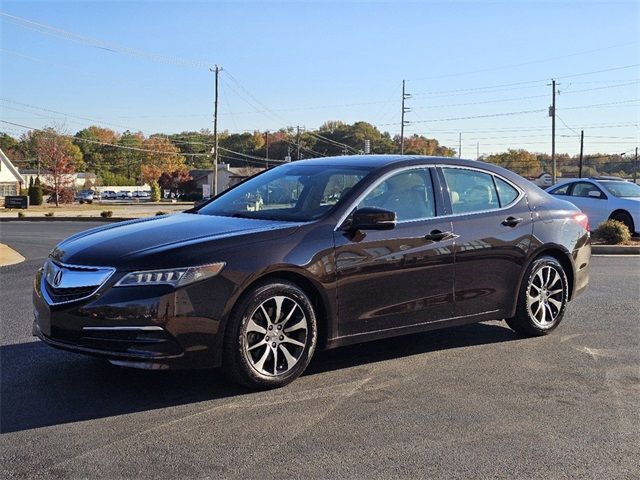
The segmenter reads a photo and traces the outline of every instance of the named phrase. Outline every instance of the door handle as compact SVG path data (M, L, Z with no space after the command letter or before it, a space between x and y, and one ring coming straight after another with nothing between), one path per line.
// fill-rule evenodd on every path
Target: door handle
M502 220L502 225L510 227L514 227L523 221L523 218L517 218L512 216L508 216L503 222Z
M438 241L439 241L451 238L453 236L452 232L446 231L441 231L436 229L432 231L428 234L423 237L427 240Z

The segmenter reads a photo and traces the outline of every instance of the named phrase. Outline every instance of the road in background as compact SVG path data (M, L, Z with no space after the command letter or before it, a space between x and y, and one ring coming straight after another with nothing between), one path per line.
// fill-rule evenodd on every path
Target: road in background
M329 477L406 478L636 478L640 458L640 333L638 301L640 292L639 257L593 257L591 285L586 293L569 304L565 320L551 336L521 339L501 322L490 322L358 345L318 354L306 374L284 389L252 393L227 382L219 371L144 371L115 368L100 360L55 350L31 337L31 287L34 271L42 265L50 248L69 234L95 225L75 222L31 223L0 223L0 240L27 257L23 264L0 268L1 337L0 458L2 477L165 478Z

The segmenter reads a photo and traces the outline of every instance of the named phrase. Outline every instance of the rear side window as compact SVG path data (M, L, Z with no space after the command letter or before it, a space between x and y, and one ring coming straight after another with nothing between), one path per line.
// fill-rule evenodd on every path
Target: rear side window
M501 207L505 207L513 203L520 193L511 185L505 181L500 178L496 176L494 178L495 180Z
M444 167L443 172L447 184L453 212L455 214L468 213L496 209L500 207L499 199L493 179L492 175L474 170Z

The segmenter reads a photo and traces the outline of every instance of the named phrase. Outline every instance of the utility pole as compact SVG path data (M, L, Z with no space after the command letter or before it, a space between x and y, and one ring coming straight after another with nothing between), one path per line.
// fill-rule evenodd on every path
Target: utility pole
M637 183L637 173L638 153L638 147L635 148L634 166L633 177L634 183Z
M462 134L463 133L459 132L459 145L458 154L458 158L461 158L462 139Z
M477 143L477 151L476 160L479 160L479 140Z
M301 156L300 155L300 128L298 124L297 128L296 139L297 158L297 160L300 160Z
M217 196L218 192L218 135L217 128L218 112L219 86L219 73L222 69L217 65L215 65L215 69L209 69L215 73L215 85L214 108L214 121L213 125L214 141L214 158L213 191L213 197Z
M552 181L554 185L557 180L557 169L555 153L555 134L556 112L556 81L552 79L552 105L549 110L549 115L552 119L552 143L551 150L552 172Z
M401 137L401 155L404 155L404 145L405 141L404 136L404 127L410 123L405 120L405 113L409 112L410 108L405 107L405 100L411 97L411 95L405 92L405 79L402 82L402 101L401 124L401 129L400 133Z
M265 132L266 140L265 138L266 152L266 167L268 170L269 166L269 131L267 131Z
M579 167L579 178L582 178L583 166L583 152L584 136L584 132L585 131L581 130L580 145Z

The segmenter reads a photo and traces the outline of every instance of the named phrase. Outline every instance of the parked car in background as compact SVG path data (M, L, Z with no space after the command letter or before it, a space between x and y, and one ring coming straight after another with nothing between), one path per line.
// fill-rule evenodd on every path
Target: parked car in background
M626 225L632 234L640 234L640 186L630 181L617 177L593 177L565 180L557 183L547 189L550 194L562 199L569 201L578 207L588 216L590 223L594 228L607 220L611 219L620 221Z
M34 281L35 334L54 347L105 357L117 365L152 369L220 366L236 381L255 388L279 387L292 381L304 371L316 350L493 319L505 319L511 328L524 335L547 335L559 325L569 302L588 286L591 248L587 217L575 206L545 193L518 175L492 164L451 158L368 155L296 161L260 173L202 205L185 212L100 227L75 234L55 247ZM270 198L269 190L281 186L291 193Z
M115 191L107 190L105 191L103 191L101 195L102 199L109 199L107 200L116 199L117 197L117 195Z
M130 191L122 190L118 192L117 197L121 199L128 199L132 198L132 194Z
M87 203L91 204L94 200L96 191L90 190L82 190L78 192L77 192L75 196L75 200L79 202L80 204Z

